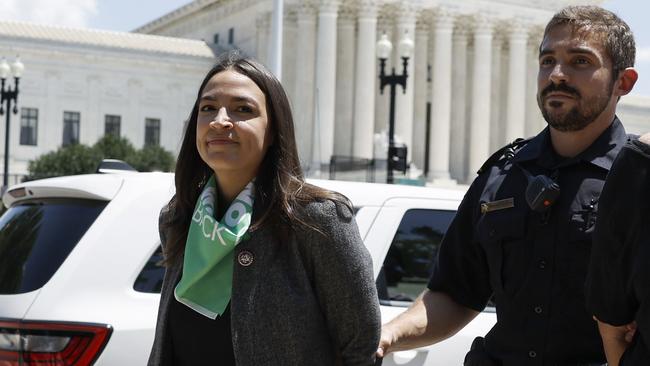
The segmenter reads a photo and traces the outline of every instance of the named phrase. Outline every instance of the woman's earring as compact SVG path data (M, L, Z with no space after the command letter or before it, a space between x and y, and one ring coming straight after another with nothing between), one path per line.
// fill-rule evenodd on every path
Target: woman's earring
M204 187L207 182L207 177L204 175L199 182L198 187L199 188L200 188Z

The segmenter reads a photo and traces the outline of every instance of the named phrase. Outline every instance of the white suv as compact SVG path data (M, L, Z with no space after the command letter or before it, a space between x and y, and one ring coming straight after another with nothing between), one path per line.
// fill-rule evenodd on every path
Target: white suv
M161 258L157 222L159 210L174 193L173 175L166 173L125 173L62 177L24 183L11 187L2 198L9 210L0 218L0 366L47 365L145 365L153 339L160 289L164 270L157 265ZM455 213L465 191L460 190L331 181L310 181L317 185L343 193L353 202L361 235L372 256L384 323L402 312L425 286L441 239ZM495 313L488 309L455 336L435 346L392 354L384 360L383 365L460 365L474 337L486 334L496 321Z

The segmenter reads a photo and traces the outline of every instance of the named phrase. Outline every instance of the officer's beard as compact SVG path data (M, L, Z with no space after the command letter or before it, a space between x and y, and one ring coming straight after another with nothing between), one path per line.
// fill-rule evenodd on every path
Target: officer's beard
M578 90L564 83L558 84L551 83L538 94L538 104L544 118L550 127L563 132L578 131L583 129L596 120L607 107L611 97L614 83L610 83L608 90L604 93L598 94L588 98L584 99ZM559 91L573 95L577 103L567 112L561 112L559 109L563 102L557 101L549 102L550 107L545 104L544 99L549 92Z

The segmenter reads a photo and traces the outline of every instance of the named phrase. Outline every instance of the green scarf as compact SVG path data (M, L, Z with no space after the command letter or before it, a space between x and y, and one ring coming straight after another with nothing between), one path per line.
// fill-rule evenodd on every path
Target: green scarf
M186 243L182 277L175 289L175 297L178 301L205 316L214 319L219 315L223 314L231 298L233 270L233 249L244 237L250 225L251 221L253 202L253 182L250 182L231 204L220 222L216 221L216 203L217 193L215 176L211 176L198 199L190 226Z

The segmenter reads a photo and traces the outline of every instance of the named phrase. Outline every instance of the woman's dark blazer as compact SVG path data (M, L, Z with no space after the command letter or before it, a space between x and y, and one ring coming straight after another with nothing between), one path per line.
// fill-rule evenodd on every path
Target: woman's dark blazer
M347 207L329 200L307 204L306 211L322 231L298 229L284 241L275 236L271 227L264 226L251 233L250 239L243 241L235 248L231 315L232 339L237 366L313 365L374 365L374 355L379 341L381 324L378 300L373 274L371 258L360 237L354 217ZM170 338L167 325L167 316L174 288L182 271L181 263L167 269L162 289L155 338L148 366L172 365ZM159 219L164 222L168 214L164 208ZM165 233L161 231L161 242L165 246Z

